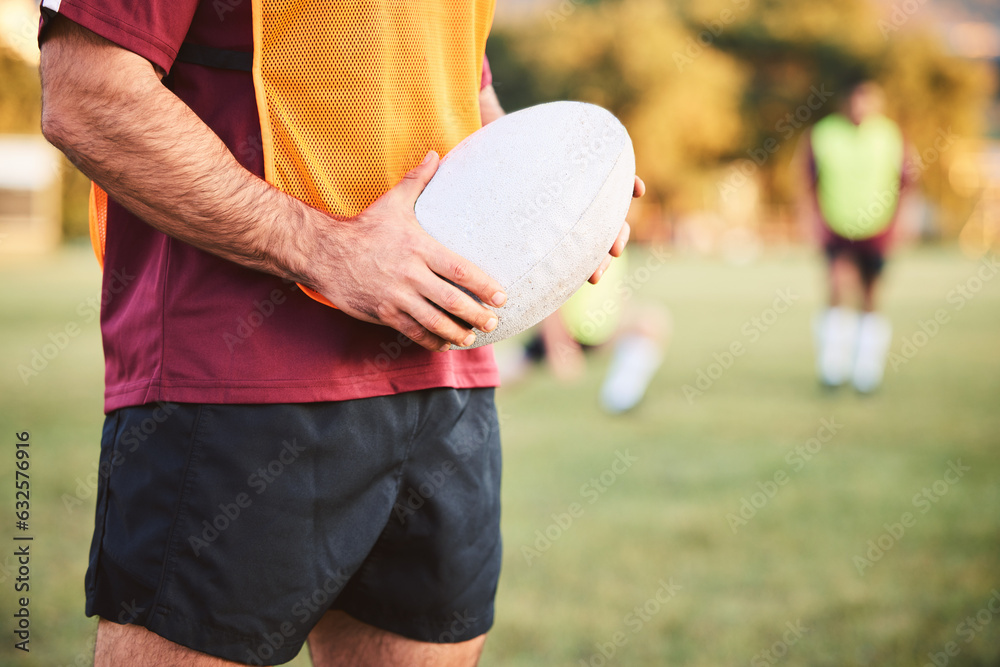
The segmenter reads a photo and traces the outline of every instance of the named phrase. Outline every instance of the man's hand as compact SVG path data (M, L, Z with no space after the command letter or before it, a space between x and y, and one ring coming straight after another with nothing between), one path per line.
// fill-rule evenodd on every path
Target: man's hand
M589 279L589 283L596 284L610 265L613 258L621 256L628 241L630 233L630 226L625 220L618 236L609 252L609 254L602 262L599 267ZM637 198L642 197L645 193L645 185L641 178L636 176L634 181L633 198Z
M475 340L475 335L466 323L486 333L497 326L497 316L448 281L469 290L485 303L500 307L506 298L499 284L474 265L437 242L420 227L414 214L414 203L437 169L440 158L432 151L395 186L354 218L329 226L330 242L319 244L323 254L317 257L311 285L346 313L359 319L391 326L427 349L445 350L452 344L467 346Z

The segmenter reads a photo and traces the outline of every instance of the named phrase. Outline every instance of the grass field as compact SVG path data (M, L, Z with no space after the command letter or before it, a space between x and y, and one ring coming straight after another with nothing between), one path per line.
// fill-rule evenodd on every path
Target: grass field
M990 271L948 248L902 252L888 274L885 308L895 324L894 365L876 396L820 391L813 376L810 322L821 301L819 263L805 251L770 256L749 267L734 267L710 260L675 257L641 283L635 299L667 303L676 321L672 346L644 404L632 415L613 419L597 410L596 393L608 355L595 354L583 383L564 388L542 372L498 394L505 445L504 494L505 560L494 627L481 664L530 666L913 665L1000 666L1000 612L1000 566L1000 279L982 280ZM3 265L0 298L0 428L6 441L0 465L0 618L0 665L89 665L95 623L83 616L83 583L94 501L87 478L94 470L101 423L102 361L98 327L86 301L98 292L98 273L88 249L76 247L53 257ZM30 655L13 650L13 433L31 432L32 542ZM60 332L67 332L66 344L37 375L23 380L17 369ZM785 313L768 312L781 289L792 295ZM737 341L744 352L730 361L724 354ZM63 501L82 496L79 507ZM293 664L309 665L304 653Z

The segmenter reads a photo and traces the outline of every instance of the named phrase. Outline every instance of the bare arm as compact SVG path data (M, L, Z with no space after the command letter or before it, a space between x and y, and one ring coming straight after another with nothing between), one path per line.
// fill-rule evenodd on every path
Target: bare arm
M819 241L819 231L822 224L822 214L818 198L815 164L811 146L811 130L807 130L801 135L793 157L793 170L799 181L798 195L796 203L798 222L803 237L813 241Z
M481 121L484 126L496 120L505 114L492 85L488 85L481 89L479 96Z
M436 242L418 226L412 205L437 168L438 157L433 153L365 211L350 219L339 219L314 209L271 186L242 167L219 138L194 113L160 82L160 76L149 61L57 16L42 47L43 134L113 198L159 231L238 264L300 282L316 290L352 317L393 327L428 349L445 349L448 343L467 344L472 330L456 323L434 304L486 332L497 325L494 314L442 278L447 278L473 292L486 303L498 306L504 301L501 286L476 267Z

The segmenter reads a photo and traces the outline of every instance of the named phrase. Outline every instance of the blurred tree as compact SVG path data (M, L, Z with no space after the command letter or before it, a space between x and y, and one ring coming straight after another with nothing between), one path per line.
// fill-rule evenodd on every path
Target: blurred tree
M676 209L704 209L703 184L714 177L715 165L744 134L739 109L747 72L729 55L700 47L690 49L689 34L674 12L658 0L629 0L591 5L577 4L568 0L526 24L496 27L487 46L499 98L509 111L547 101L564 99L585 101L603 106L617 115L628 128L635 147L638 173L648 182L650 203Z
M985 109L996 86L995 76L988 63L964 60L948 55L934 35L924 32L906 32L892 39L884 64L881 80L886 92L891 112L899 121L916 152L909 166L912 171L918 173L927 197L937 205L939 224L944 235L953 236L959 232L975 205L979 192L959 192L953 188L949 174L956 160L968 159L967 151L976 148L985 130L986 115Z
M0 88L0 133L39 133L41 106L40 101L40 85L37 68L24 61L8 48L0 43L0 80L3 84Z
M800 182L789 165L801 132L838 107L843 84L863 74L879 80L887 91L889 114L898 119L918 155L934 157L918 164L930 199L941 209L944 229L954 232L970 203L952 191L944 174L954 154L934 148L944 131L964 137L978 137L993 84L985 66L948 56L939 40L911 25L885 23L884 7L868 0L676 0L671 4L649 0L608 0L595 4L564 0L525 22L496 26L487 47L501 101L510 109L556 99L578 99L603 105L617 114L629 129L637 152L637 170L648 181L652 195L673 211L713 207L703 185L719 164L747 159L762 185L765 205L779 211L793 203ZM716 188L723 197L727 181L715 179Z
M27 134L40 134L41 102L41 91L37 66L26 62L5 46L0 45L0 105L0 133ZM63 233L66 239L88 235L88 208L89 180L84 176L64 157L62 163L63 182L62 187Z
M951 190L945 175L952 160L960 154L958 138L980 137L992 86L988 69L982 64L947 55L939 38L909 24L913 12L893 21L887 20L884 8L867 0L762 0L748 6L745 18L720 35L715 45L753 66L754 77L744 96L749 132L744 150L752 150L770 137L789 138L789 128L796 134L838 108L846 83L863 76L880 81L887 93L887 113L898 121L917 154L907 168L921 177L927 197L938 207L938 223L948 233L956 233L972 204ZM771 207L789 205L802 181L790 169L790 160L796 141L781 141L779 158L760 171ZM683 0L682 12L692 29L705 20L706 2ZM816 87L835 93L817 109L812 109L811 96Z

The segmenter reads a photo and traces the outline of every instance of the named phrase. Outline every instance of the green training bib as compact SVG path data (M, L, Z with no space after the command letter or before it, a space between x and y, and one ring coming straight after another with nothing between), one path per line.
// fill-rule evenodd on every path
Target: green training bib
M885 229L891 221L898 205L901 173L903 168L904 146L900 130L892 120L880 115L870 117L857 126L840 113L829 115L814 126L811 139L818 180L817 191L821 211L827 225L836 233L844 237L858 240L872 237Z

